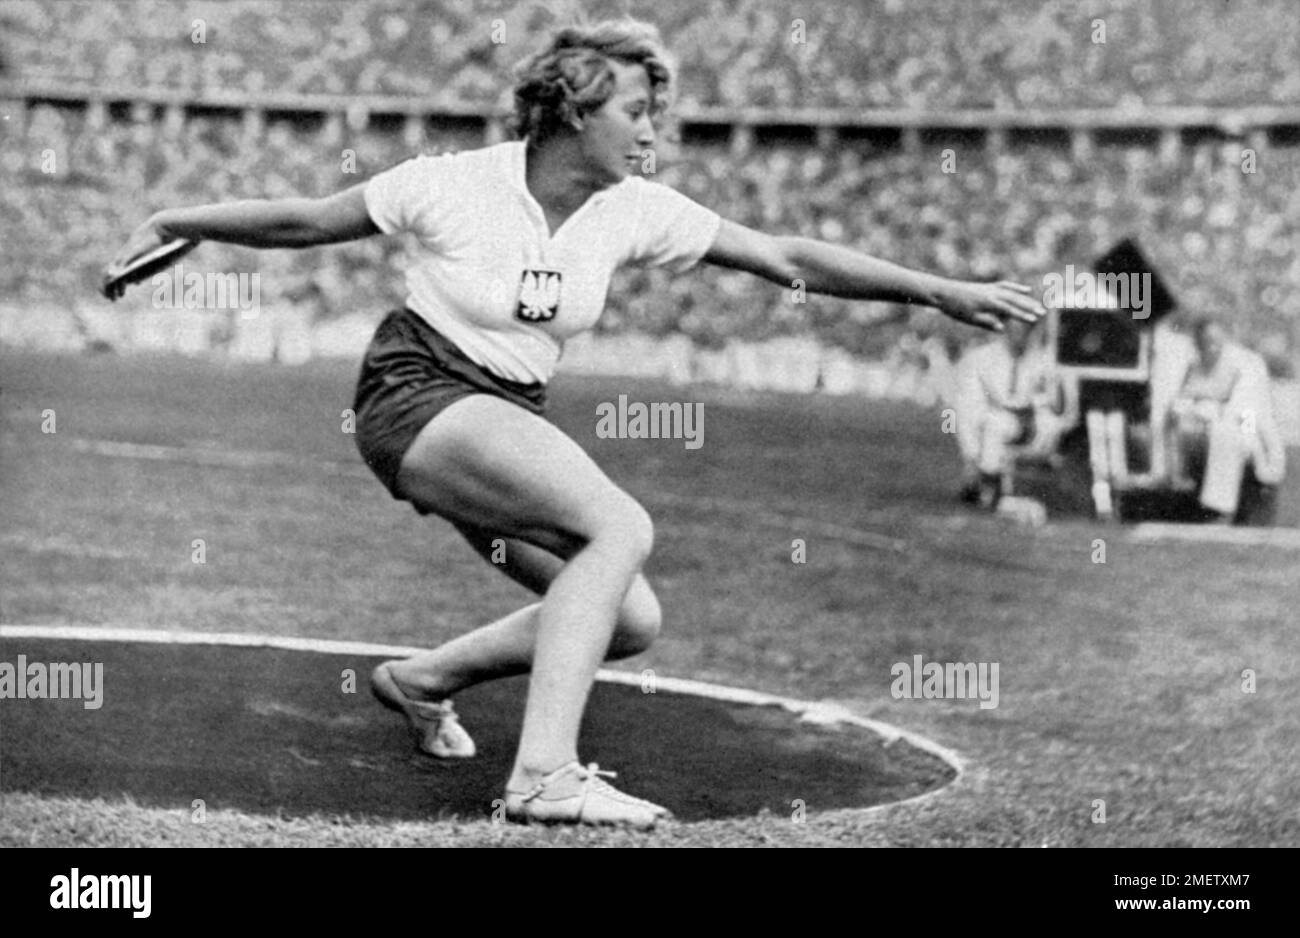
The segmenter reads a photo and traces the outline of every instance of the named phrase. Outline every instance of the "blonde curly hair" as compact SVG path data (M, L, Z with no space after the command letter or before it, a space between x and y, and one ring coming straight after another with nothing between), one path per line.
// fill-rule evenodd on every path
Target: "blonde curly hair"
M672 89L673 68L656 26L641 21L625 19L562 27L553 33L547 47L523 60L515 69L514 114L509 126L518 138L528 138L531 144L537 144L576 118L599 109L612 97L616 78L609 62L644 66L650 80L652 116L657 116L667 105Z

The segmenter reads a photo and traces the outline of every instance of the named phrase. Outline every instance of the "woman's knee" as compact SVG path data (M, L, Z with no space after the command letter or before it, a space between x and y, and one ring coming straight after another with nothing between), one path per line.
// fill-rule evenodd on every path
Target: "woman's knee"
M612 548L626 552L638 568L650 556L654 541L654 529L652 520L644 508L628 495L621 493L599 505L590 539L606 548Z
M660 633L662 624L662 611L656 596L644 577L638 576L629 589L621 609L610 651L610 658L630 657L645 651L654 643Z

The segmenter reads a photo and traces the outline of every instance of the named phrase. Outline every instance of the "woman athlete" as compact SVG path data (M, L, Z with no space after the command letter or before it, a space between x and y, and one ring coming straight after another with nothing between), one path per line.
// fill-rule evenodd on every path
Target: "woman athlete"
M449 758L473 755L474 745L455 717L449 698L480 681L531 673L519 748L504 793L511 820L652 826L667 810L614 789L596 766L578 762L577 741L584 707L600 663L644 652L660 632L660 606L641 572L654 540L651 521L643 507L606 476L581 447L544 418L545 389L566 338L592 327L602 310L611 273L626 263L686 270L700 262L746 271L788 288L801 279L809 293L929 305L960 321L996 331L1010 318L1033 322L1043 313L1024 285L957 281L915 271L819 240L768 234L730 222L665 186L643 180L635 171L655 141L655 120L672 81L658 32L644 23L620 21L558 29L543 50L521 63L514 92L516 141L440 157L415 157L343 192L320 199L255 200L159 211L136 231L106 271L110 276L138 256L176 237L270 248L301 248L399 232L415 235L416 252L407 273L407 307L385 317L366 352L356 393L357 443L365 459L395 497L449 521L486 557L498 537L506 542L506 574L540 594L542 600L425 653L378 666L371 680L376 697L407 717L423 752Z

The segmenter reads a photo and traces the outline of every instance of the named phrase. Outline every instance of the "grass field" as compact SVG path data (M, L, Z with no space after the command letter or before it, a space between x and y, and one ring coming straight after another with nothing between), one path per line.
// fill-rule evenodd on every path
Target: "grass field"
M1300 663L1295 656L1300 554L1249 547L1137 543L1122 529L1066 518L1032 530L959 510L953 499L957 455L936 414L905 405L679 388L611 379L560 379L552 394L553 418L652 511L658 536L648 572L666 607L665 635L652 651L617 667L755 688L802 699L830 701L926 735L964 755L971 769L960 784L927 802L875 811L810 812L803 824L777 815L670 825L652 834L512 828L483 822L383 823L336 816L296 820L216 811L199 827L185 813L142 807L123 799L79 801L3 792L0 845L538 844L1220 846L1300 845ZM473 555L447 525L391 500L360 463L340 412L350 406L355 363L318 363L298 368L218 364L178 358L81 358L0 353L2 623L73 623L432 644L522 604L528 596ZM702 401L705 413L704 446L687 451L679 440L597 440L595 406L623 394L635 401ZM1000 706L982 710L974 700L897 700L890 694L890 666L918 655L930 661L999 663ZM117 456L87 440L191 449L181 460ZM1293 519L1299 503L1293 475L1281 515ZM795 538L806 541L807 563L790 561ZM1257 672L1256 693L1242 692L1242 671ZM190 562L196 538L204 539L206 564ZM46 410L54 410L56 433L41 432ZM1105 823L1094 823L1097 799L1105 800Z

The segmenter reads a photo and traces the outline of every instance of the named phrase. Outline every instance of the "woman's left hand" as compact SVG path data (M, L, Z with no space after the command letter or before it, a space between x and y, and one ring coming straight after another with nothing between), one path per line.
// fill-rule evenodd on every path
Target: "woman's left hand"
M1031 287L1010 281L987 283L958 281L938 306L944 314L958 321L996 332L1004 332L1006 320L1014 319L1032 324L1038 322L1045 313L1045 309L1032 295Z

